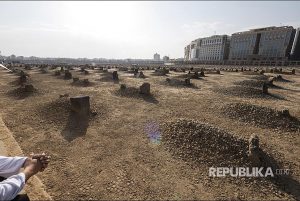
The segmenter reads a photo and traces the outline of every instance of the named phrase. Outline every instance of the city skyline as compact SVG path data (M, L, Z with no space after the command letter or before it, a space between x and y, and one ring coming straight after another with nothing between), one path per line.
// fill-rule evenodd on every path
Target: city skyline
M300 26L299 20L300 15L297 11L300 7L300 2L268 2L0 2L2 10L0 17L3 21L0 26L0 50L3 55L9 55L47 57L72 58L143 59L152 59L155 52L163 56L170 56L170 58L184 58L183 48L193 39L218 34L230 34L252 28L289 25L296 28Z

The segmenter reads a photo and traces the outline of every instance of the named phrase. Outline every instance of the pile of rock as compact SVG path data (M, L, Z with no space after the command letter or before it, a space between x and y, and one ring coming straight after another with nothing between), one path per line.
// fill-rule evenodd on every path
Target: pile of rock
M169 73L169 69L165 68L158 68L156 69L155 70L155 71L153 75L161 76L165 76Z
M226 95L230 95L247 98L284 98L278 95L274 96L268 92L268 88L280 88L280 87L273 84L275 80L273 77L269 77L264 75L258 75L260 76L251 77L253 78L249 80L245 80L234 82L234 84L238 86L222 88L221 87L213 89L213 91Z
M146 78L146 77L142 71L139 72L134 74L134 77L139 78L144 78L142 79Z
M112 71L114 72L106 72L101 75L100 81L109 82L114 82L118 83L120 79L117 71Z
M88 87L86 86L91 86L95 83L90 82L89 79L85 79L81 80L77 77L73 77L73 80L72 85L77 86L81 86Z
M166 78L166 80L161 83L168 86L179 87L184 87L197 88L195 84L191 82L191 79L189 78L180 79L174 78Z
M212 125L192 120L181 119L176 121L173 121L162 124L162 142L171 153L182 160L204 164L208 166L216 166L220 167L229 166L242 166L250 163L248 156L248 141L237 138L231 134L224 131Z
M117 92L116 90L116 95L122 96L135 98L144 97L150 97L152 96L150 88L150 84L146 82L139 87L140 88L134 87L128 87L124 84L122 84L121 83L120 88Z
M33 95L37 94L38 90L31 84L25 84L15 89L11 90L7 92L7 95L18 99L22 99Z
M55 77L56 76L60 76L61 75L61 71L57 70L54 72Z
M20 71L19 84L22 85L27 82L27 81L28 73L27 75L24 71Z
M291 81L284 78L280 75L276 75L274 78L274 81L279 82L289 82Z
M72 79L72 74L69 70L65 70L64 74L65 72L64 76L64 79Z
M291 131L300 132L300 121L296 118L290 115L288 110L279 111L266 107L254 105L243 103L235 103L233 104L229 104L223 107L222 108L222 112L225 116L230 118L239 120L240 121L249 123L262 128L270 128L283 130L287 131Z
M272 79L264 81L265 80L254 80L250 79L252 80L246 80L235 82L234 83L235 85L239 85L247 87L251 87L260 88L265 84L266 84L270 87L271 87L275 86L273 85L273 81Z

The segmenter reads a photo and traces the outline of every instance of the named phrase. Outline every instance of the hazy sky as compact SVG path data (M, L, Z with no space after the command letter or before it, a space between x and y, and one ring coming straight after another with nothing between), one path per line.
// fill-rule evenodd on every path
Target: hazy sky
M183 57L184 48L191 40L216 34L228 34L253 28L269 26L291 25L295 27L300 27L300 2L294 1L270 1L262 2L254 1L250 2L234 1L186 2L172 1L160 2L156 1L146 2L115 2L70 2L4 2L0 1L0 50L4 56L13 54L27 56L54 57L120 58L152 58L155 52L175 58Z

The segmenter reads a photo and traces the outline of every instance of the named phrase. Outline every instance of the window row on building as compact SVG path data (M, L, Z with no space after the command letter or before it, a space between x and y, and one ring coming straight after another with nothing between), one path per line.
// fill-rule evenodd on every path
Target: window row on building
M230 36L226 35L215 35L210 37L200 38L193 41L184 48L184 57L186 61L197 60L263 60L274 59L287 60L289 59L300 60L300 33L299 35L300 27L296 30L291 26L283 26L281 27L269 27L254 29L247 31L235 33Z

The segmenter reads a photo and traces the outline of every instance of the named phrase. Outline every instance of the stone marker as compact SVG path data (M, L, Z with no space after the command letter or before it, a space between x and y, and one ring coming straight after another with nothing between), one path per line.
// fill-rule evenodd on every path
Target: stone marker
M252 135L249 140L249 143L248 156L254 167L258 167L260 166L262 161L261 162L260 156L259 139L257 135Z
M292 72L290 73L295 74L295 69L292 69Z
M280 113L285 116L290 116L289 110L287 109L283 109Z
M70 98L71 110L76 113L82 116L88 116L90 112L90 97L88 96L79 96L75 97L72 97Z
M22 84L26 82L27 80L27 78L24 72L22 71L20 71L24 73L21 73L19 80L20 80L20 84Z
M84 85L86 86L90 83L88 79L84 79L83 82Z
M32 84L26 84L24 88L25 92L34 92L34 88Z
M264 94L268 94L268 87L266 83L263 83L262 88L262 93Z
M29 65L25 65L25 69L27 70L31 70L31 66Z
M137 76L139 78L145 78L145 76L142 71L138 73Z
M269 85L273 85L273 82L275 78L274 77L270 77L269 79L268 77L268 83Z
M42 68L41 71L41 73L47 73L47 69L46 68Z
M59 98L68 97L69 97L69 94L65 93L67 94L61 94L60 93Z
M64 72L64 67L61 67L60 71L63 72Z
M141 94L150 95L150 84L148 83L143 83L140 87L140 92Z
M118 75L117 71L113 71L112 77L113 75L113 80L118 80Z
M79 80L79 78L77 77L73 77L73 82L78 82Z
M73 73L69 72L69 70L65 70L64 80L65 79L72 79L72 74Z
M60 76L61 74L61 72L59 71L55 71L55 75L54 73L55 76Z
M185 84L187 85L191 85L190 79L188 78L185 79Z
M122 91L126 90L126 85L125 84L121 84L120 87L121 92Z

